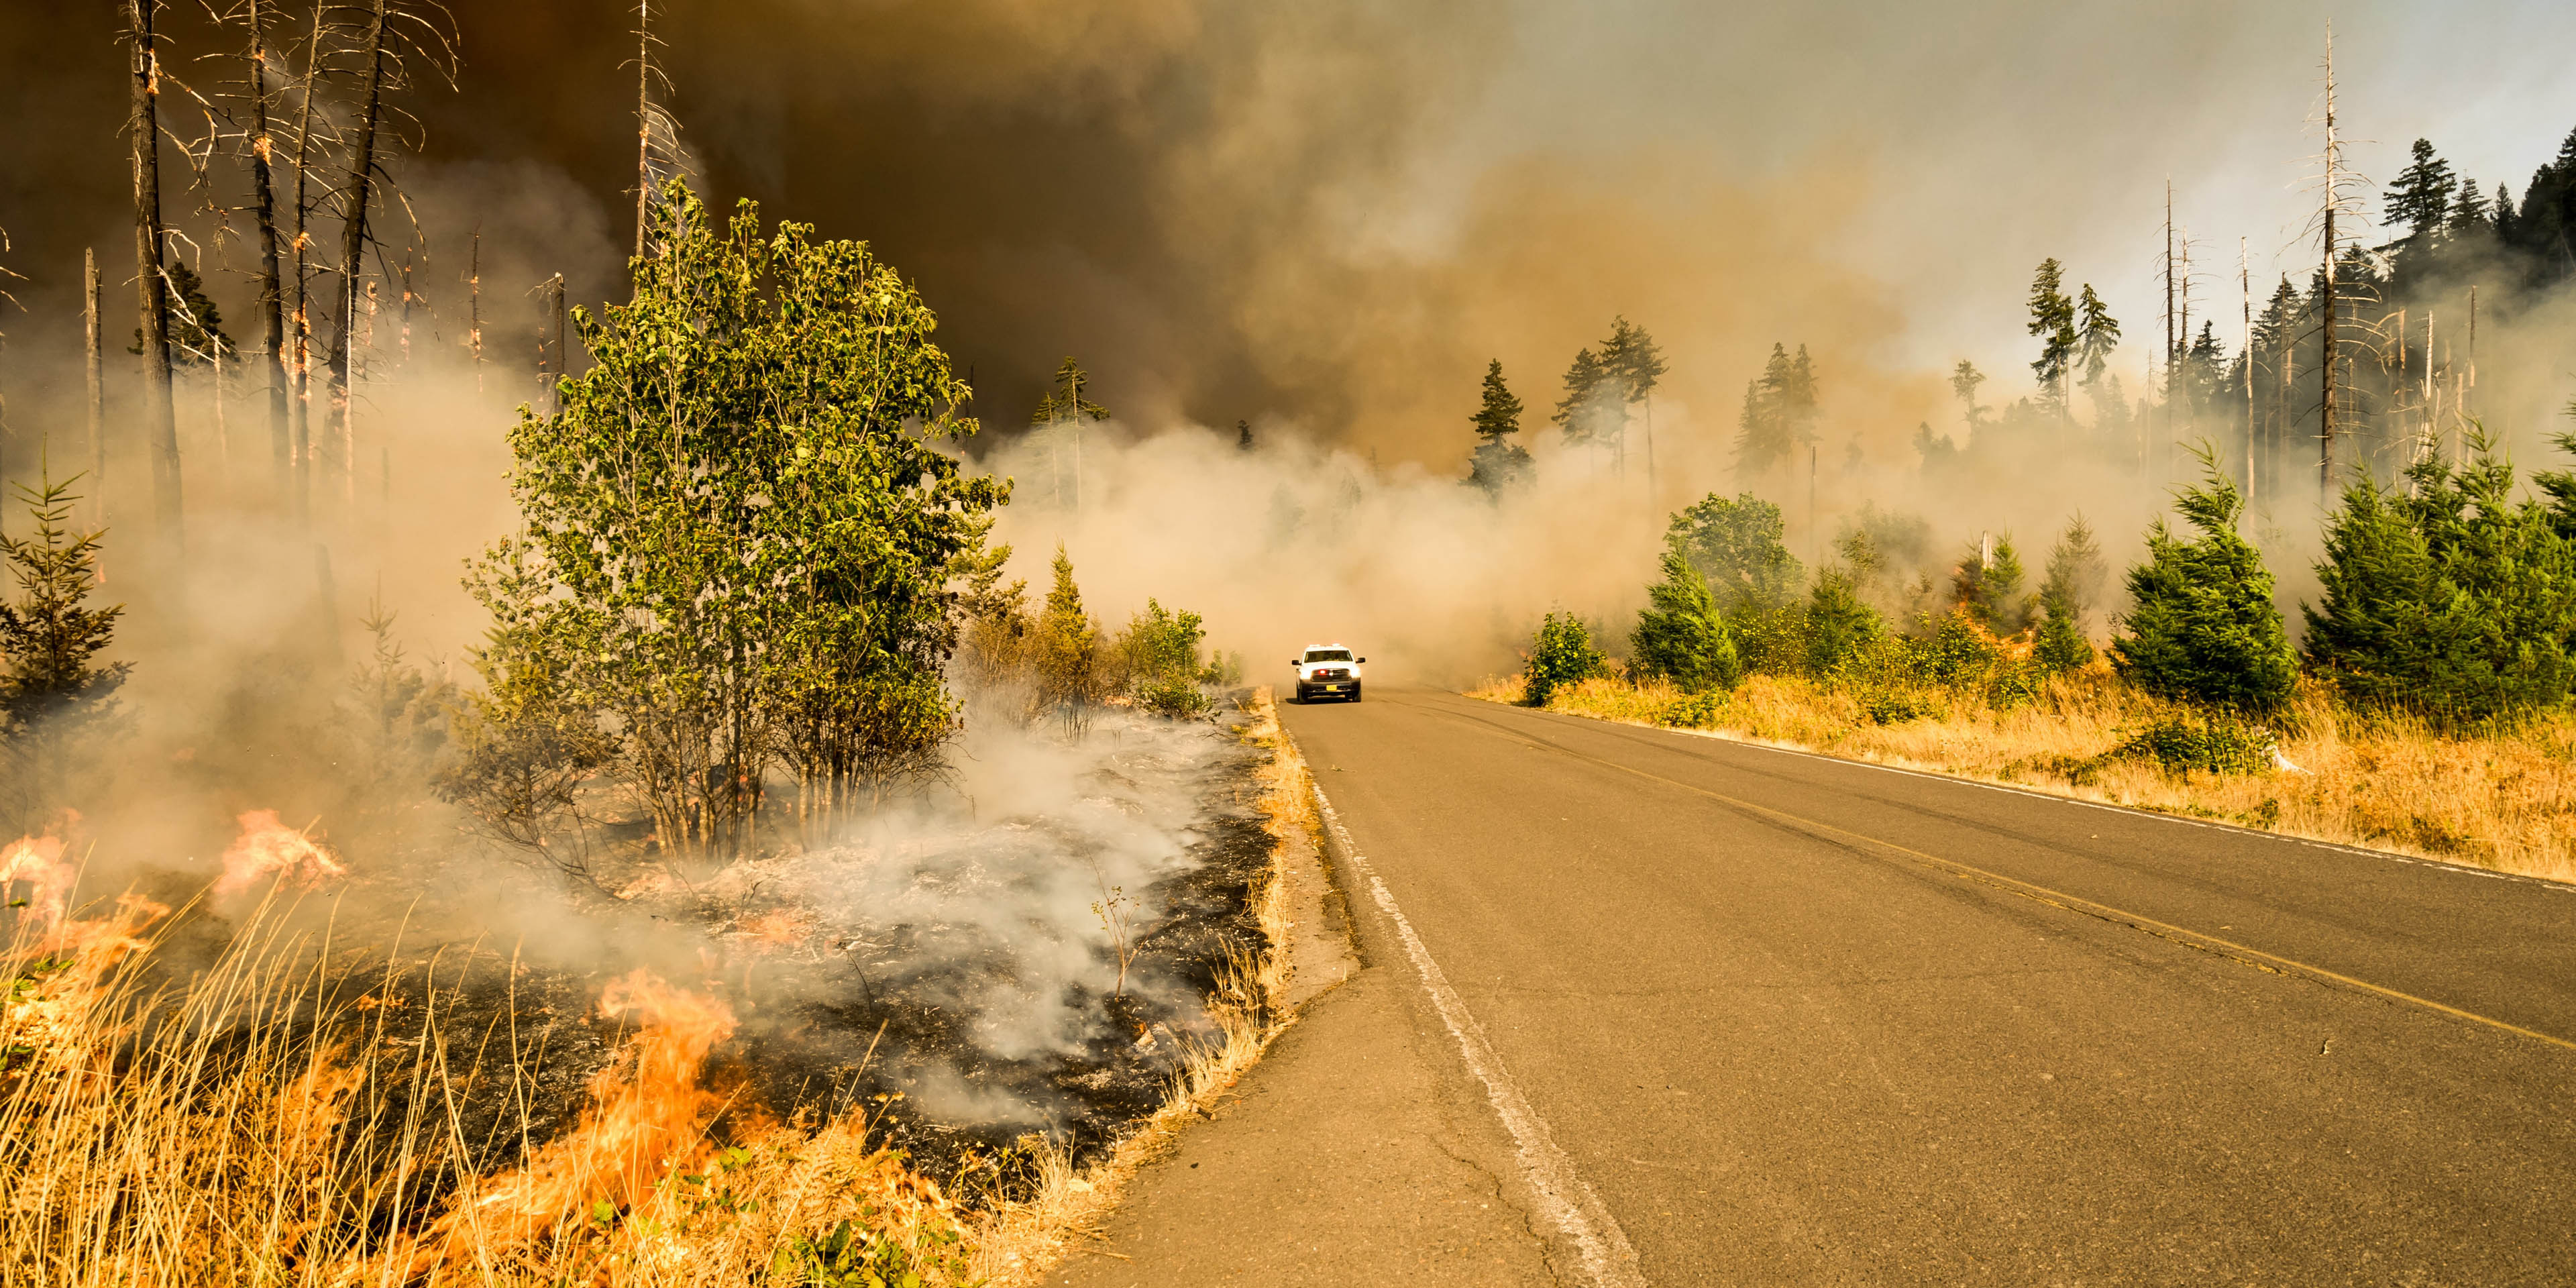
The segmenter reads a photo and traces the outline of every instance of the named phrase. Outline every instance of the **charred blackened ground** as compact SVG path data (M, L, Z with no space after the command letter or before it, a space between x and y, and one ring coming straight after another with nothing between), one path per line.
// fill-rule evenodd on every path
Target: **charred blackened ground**
M279 977L313 980L232 1014L165 1015L160 1022L199 1025L215 1061L279 1031L257 1011L291 1011L290 1028L322 1020L344 1052L367 1046L343 1129L369 1137L351 1166L434 1153L412 1211L430 1213L460 1170L487 1176L513 1169L585 1121L646 1017L604 1014L600 1000L619 978L644 971L730 1011L734 1025L696 1080L724 1103L709 1130L725 1144L777 1120L860 1111L925 1174L946 1179L1009 1156L1034 1134L1086 1160L1163 1104L1188 1047L1224 1044L1204 1009L1230 967L1248 963L1264 946L1253 904L1274 844L1257 813L1264 751L1242 740L1240 717L1180 723L1110 711L1077 736L1054 727L970 740L948 788L883 812L872 831L830 848L738 862L698 882L674 881L618 901L596 896L509 921L502 908L545 900L538 889L489 883L465 898L387 899L404 880L363 878L348 897L264 910L198 905L166 923L159 951L139 962L144 990L167 989L259 935L281 944ZM407 879L443 887L425 854ZM406 1146L425 1132L442 1137L432 1149ZM487 934L468 938L480 900Z

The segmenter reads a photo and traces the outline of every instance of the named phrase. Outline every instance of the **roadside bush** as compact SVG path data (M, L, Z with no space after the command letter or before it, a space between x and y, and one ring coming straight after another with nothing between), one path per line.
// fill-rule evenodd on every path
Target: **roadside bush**
M2111 649L2121 677L2152 695L2259 716L2279 710L2291 698L2298 668L2273 598L2274 581L2259 552L2236 533L2243 502L2233 483L2204 458L2205 482L2179 492L2176 506L2199 535L2191 539L2179 538L2160 517L2148 534L2148 561L2130 570L2128 584L2134 605Z
M1630 640L1640 676L1667 678L1688 694L1732 688L1742 676L1742 668L1732 636L1704 580L1675 544L1662 556L1663 579L1649 589L1650 606L1640 611L1638 625Z
M1824 569L1812 587L1805 616L1805 667L1808 673L1822 678L1842 670L1846 663L1871 649L1886 632L1881 616L1860 597L1854 575L1839 568Z
M1547 614L1535 637L1525 671L1525 704L1544 708L1555 689L1607 674L1607 660L1593 644L1588 628L1574 614L1552 612Z
M1687 728L1703 728L1713 726L1729 700L1729 695L1721 691L1711 690L1686 695L1666 705L1655 717L1655 722L1668 727Z
M1149 599L1147 610L1135 616L1118 639L1116 650L1123 662L1130 695L1139 707L1170 718L1190 718L1204 713L1214 705L1201 688L1215 673L1200 661L1200 645L1204 637L1202 619L1194 612L1165 610L1157 600Z
M2104 758L2152 761L2171 774L2199 770L2220 774L2268 772L2273 766L2272 761L2277 742L2268 731L2222 716L2210 717L2180 714L2160 718L2125 739Z
M2343 507L2327 527L2327 557L2317 564L2323 603L2302 608L2308 627L2303 649L2310 664L2348 699L2364 706L2398 707L2447 726L2510 717L2562 703L2576 674L2567 646L2576 625L2576 564L2542 504L2514 501L2515 471L2479 437L2474 460L2463 469L2437 457L2411 467L2408 493L2392 492L2366 476L2346 489Z

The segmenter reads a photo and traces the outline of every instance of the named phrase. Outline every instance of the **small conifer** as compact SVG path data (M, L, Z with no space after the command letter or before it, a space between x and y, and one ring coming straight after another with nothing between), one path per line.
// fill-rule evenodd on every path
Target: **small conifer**
M2257 550L2238 535L2235 526L2244 504L2233 483L2204 455L2205 481L2179 491L2176 505L2197 536L2179 536L2160 517L2148 533L2148 561L2131 569L2126 580L2134 605L2112 647L2113 661L2123 678L2154 695L2260 716L2280 710L2292 696L2297 667L2273 594L2274 581Z

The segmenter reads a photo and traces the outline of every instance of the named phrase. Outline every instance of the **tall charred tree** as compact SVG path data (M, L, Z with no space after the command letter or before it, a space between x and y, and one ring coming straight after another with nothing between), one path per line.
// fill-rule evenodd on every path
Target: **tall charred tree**
M86 391L88 442L93 456L90 489L97 526L105 527L107 458L103 410L103 370L100 272L94 248L84 248L84 300Z
M361 78L349 169L341 191L342 242L339 290L341 297L330 352L328 377L332 408L340 435L343 468L354 487L354 400L350 384L354 323L361 304L364 257L369 244L368 225L387 65L386 28L388 0L373 0L366 10L364 32L360 45Z
M143 366L145 411L156 525L165 546L176 550L181 540L181 485L168 329L168 306L162 240L157 99L160 73L153 21L158 0L126 0L132 111L129 124L134 190L140 346Z
M251 120L247 150L250 158L253 209L259 238L259 307L266 354L269 416L277 488L283 493L290 483L292 442L288 408L289 392L280 247L272 158L274 143L269 115L266 30L271 7L260 0L247 0L246 20L249 31L245 76Z

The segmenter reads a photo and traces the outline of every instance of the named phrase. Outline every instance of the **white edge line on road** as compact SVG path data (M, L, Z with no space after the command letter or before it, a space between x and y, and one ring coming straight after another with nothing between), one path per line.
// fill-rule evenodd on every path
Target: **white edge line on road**
M1325 825L1352 868L1368 882L1373 900L1391 921L1436 1010L1459 1045L1468 1068L1485 1087L1489 1100L1515 1143L1518 1164L1546 1217L1575 1243L1587 1281L1602 1288L1645 1288L1634 1251L1614 1218L1555 1143L1544 1119L1531 1107L1487 1041L1478 1022L1450 985L1387 887L1351 839L1319 784L1313 789Z

